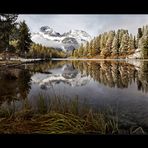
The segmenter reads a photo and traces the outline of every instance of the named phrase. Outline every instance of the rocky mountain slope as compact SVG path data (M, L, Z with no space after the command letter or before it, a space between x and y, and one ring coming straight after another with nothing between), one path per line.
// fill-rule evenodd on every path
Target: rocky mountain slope
M51 28L47 26L42 26L44 27L41 27L39 32L35 33L32 34L32 38L31 38L33 42L42 44L42 45L50 47L58 48L62 49L66 51L68 50L72 50L79 47L81 44L81 43L85 44L86 42L91 40L91 36L86 32L81 30L71 30L68 32L61 34L55 31Z

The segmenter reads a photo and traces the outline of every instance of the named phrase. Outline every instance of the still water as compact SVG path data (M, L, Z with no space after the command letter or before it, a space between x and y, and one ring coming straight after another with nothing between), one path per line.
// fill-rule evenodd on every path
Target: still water
M146 131L148 128L148 61L138 61L134 62L118 61L84 61L80 61L76 60L72 61L65 60L56 60L47 62L31 64L22 65L14 68L1 68L0 73L0 103L1 107L5 107L16 104L14 105L18 108L21 108L21 101L28 98L31 103L35 106L39 95L44 95L46 101L49 99L54 99L55 96L63 96L60 98L73 99L77 96L82 103L85 99L88 104L92 106L92 108L97 109L101 111L108 109L114 110L119 119L119 121L124 127L139 126L145 127Z

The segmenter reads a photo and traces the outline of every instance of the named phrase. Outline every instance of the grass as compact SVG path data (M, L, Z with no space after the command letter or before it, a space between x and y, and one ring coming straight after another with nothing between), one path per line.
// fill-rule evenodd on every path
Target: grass
M118 122L114 119L109 119L107 115L100 112L96 112L92 110L90 106L85 103L85 102L81 104L78 99L78 97L77 97L73 100L69 100L58 98L58 97L49 101L48 104L45 100L44 96L40 95L39 96L39 97L36 109L29 103L28 99L24 100L22 109L18 111L14 106L10 108L4 109L6 108L1 108L0 111L0 133L4 133L17 134L15 133L24 134L30 134L34 133L47 134L120 134L120 131L118 126ZM134 133L131 130L130 134ZM133 131L136 132L136 130Z

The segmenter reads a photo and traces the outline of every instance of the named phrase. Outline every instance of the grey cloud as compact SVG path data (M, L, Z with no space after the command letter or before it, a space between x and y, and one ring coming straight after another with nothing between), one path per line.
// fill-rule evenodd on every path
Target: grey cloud
M44 25L50 26L52 28L56 31L61 33L69 31L71 29L78 29L83 30L89 33L90 35L95 36L101 33L111 30L116 30L121 28L126 29L128 29L130 33L132 33L136 34L137 30L137 28L141 27L144 25L148 24L148 15L93 15L89 14L91 15L19 15L19 17L18 21L25 19L29 27L32 32L36 32L39 31L39 28Z

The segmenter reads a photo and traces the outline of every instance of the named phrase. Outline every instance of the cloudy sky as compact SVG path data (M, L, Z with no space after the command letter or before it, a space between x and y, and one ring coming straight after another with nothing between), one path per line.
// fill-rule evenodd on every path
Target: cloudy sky
M33 14L35 15L19 15L18 20L19 21L25 20L29 27L32 33L33 32L38 32L40 27L43 26L48 26L52 28L57 32L62 33L67 32L71 29L76 29L83 30L90 34L91 36L95 36L101 33L112 30L116 30L121 28L126 29L128 29L130 34L131 33L136 34L137 32L137 28L142 26L148 24L148 15L116 15L118 14L112 15L91 15L93 14L87 15L41 15L37 15Z

